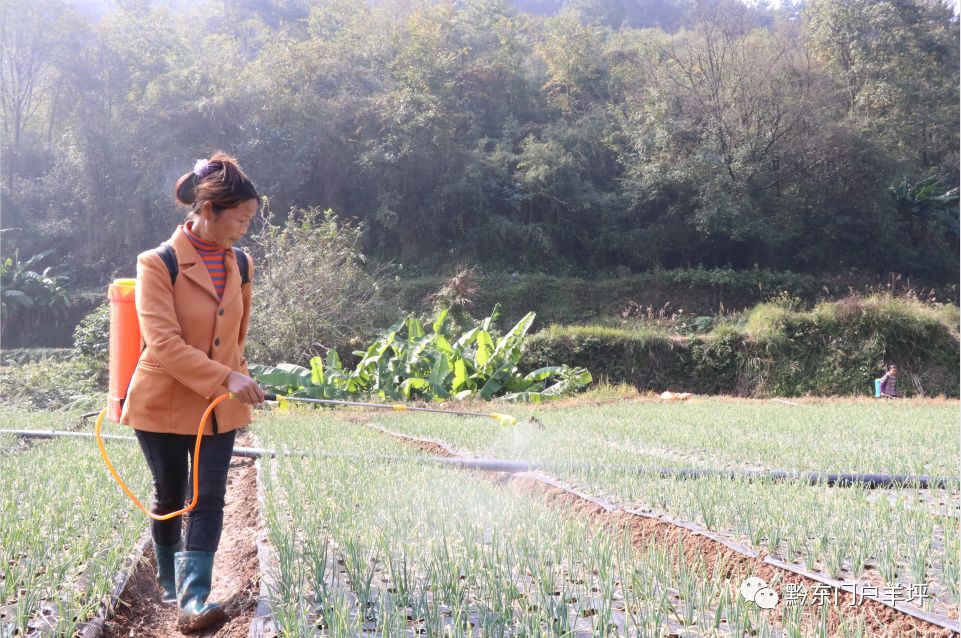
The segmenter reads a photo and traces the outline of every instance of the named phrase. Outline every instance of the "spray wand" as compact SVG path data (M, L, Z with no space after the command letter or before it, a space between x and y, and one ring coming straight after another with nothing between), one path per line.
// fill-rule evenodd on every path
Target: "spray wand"
M110 367L108 407L100 411L95 426L95 435L100 453L110 473L123 490L141 511L154 520L167 520L193 510L198 501L198 469L203 433L216 405L224 400L235 398L232 393L225 393L214 398L204 413L198 425L193 457L192 478L193 493L191 502L185 507L177 511L161 515L153 514L137 498L124 482L109 458L101 432L104 418L109 414L112 420L119 423L122 416L122 405L135 369L143 353L142 340L136 308L135 292L136 280L131 278L116 280L108 286L108 298L110 302ZM398 411L418 411L493 418L503 425L516 425L516 418L509 415L466 412L426 408L415 408L400 404L393 405L347 401L290 397L271 393L266 395L265 399L278 401L282 407L289 401L370 407Z
M195 444L192 468L192 481L193 490L191 502L181 510L161 515L153 514L141 503L122 479L110 460L101 436L102 422L107 413L107 408L99 413L95 426L95 434L101 455L110 473L126 494L143 513L155 520L167 520L191 511L196 507L198 499L198 472L200 451L204 428L215 406L225 399L234 398L233 393L217 396L207 408L200 421ZM324 404L370 407L398 411L412 411L451 414L461 416L492 418L503 425L516 425L516 418L510 415L411 407L403 404L385 404L284 396L273 393L265 393L265 400L276 401L283 407L289 401Z
M399 412L406 411L427 412L462 416L491 418L506 426L516 425L517 421L515 417L506 414L459 411L430 408L411 407L404 404L386 404L326 399L317 399L302 397L294 397L271 393L265 393L265 399L269 401L277 401L282 408L288 401L323 404L369 407L381 409L388 409Z

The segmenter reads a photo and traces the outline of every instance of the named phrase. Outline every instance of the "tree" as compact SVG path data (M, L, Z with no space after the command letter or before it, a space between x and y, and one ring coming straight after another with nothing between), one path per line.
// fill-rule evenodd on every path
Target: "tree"
M811 51L837 83L853 125L884 141L909 170L916 172L938 165L944 175L955 175L957 166L957 146L959 42L958 22L951 5L940 0L813 0L804 8L805 27Z
M3 109L3 146L6 158L5 169L8 190L12 188L14 178L20 169L20 161L24 137L28 129L42 114L54 89L52 62L56 56L59 40L66 28L71 12L68 6L59 0L4 0L0 5L0 92Z
M747 258L761 259L768 246L793 241L803 230L803 221L791 216L797 202L792 198L798 184L817 163L824 161L808 141L817 135L820 108L816 90L816 78L795 32L788 24L769 29L759 28L748 11L736 1L698 1L694 25L669 38L653 38L651 45L621 54L647 61L641 65L647 79L625 78L634 85L625 85L628 111L624 112L625 132L633 148L625 158L632 180L646 182L644 197L661 198L649 190L655 183L670 192L685 193L681 206L691 224L704 235L729 238L748 251ZM720 248L728 253L732 247L729 243Z

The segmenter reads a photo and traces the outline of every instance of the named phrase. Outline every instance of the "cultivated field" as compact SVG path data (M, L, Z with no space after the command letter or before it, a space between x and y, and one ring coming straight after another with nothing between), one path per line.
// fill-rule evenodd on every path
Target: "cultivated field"
M876 575L886 584L899 582L929 584L934 600L958 608L959 496L957 484L947 489L920 489L909 484L897 489L872 490L860 486L834 487L791 481L720 477L677 480L631 470L637 468L704 468L839 473L875 473L958 478L957 407L953 402L824 401L798 405L757 401L704 399L678 405L649 401L549 410L537 415L543 426L496 430L453 418L425 419L388 415L378 419L389 431L442 440L454 447L481 456L534 460L560 479L626 507L659 510L721 532L733 538L840 578Z
M957 402L800 401L800 406L766 401L697 398L684 403L640 399L603 402L586 399L539 407L476 403L471 409L511 412L520 422L507 428L487 419L350 410L259 410L252 432L257 445L282 453L259 461L260 516L263 523L261 622L251 635L326 636L765 636L950 635L950 631L825 584L840 582L873 589L874 598L901 591L900 608L956 621L958 614L958 511ZM0 549L3 553L1 635L68 635L98 607L146 524L105 472L92 439L26 442L0 437ZM952 478L945 490L906 485L882 489L722 474L681 478L668 474L680 469L897 474ZM135 442L110 442L111 457L142 499L148 501L149 479ZM538 470L512 476L455 467L438 456L527 461ZM4 413L7 428L64 428L64 415ZM749 576L760 577L779 597L771 610L744 598L740 586ZM833 599L796 598L823 586ZM130 434L113 425L110 434Z
M882 591L924 592L908 604L957 618L959 489L834 487L797 480L781 481L716 476L681 480L638 471L651 468L778 469L818 472L862 472L957 477L956 404L945 402L896 403L833 401L800 405L738 400L697 400L682 404L647 401L511 410L522 422L508 429L481 420L436 415L303 411L261 422L255 430L268 447L316 452L322 457L281 457L269 463L271 486L267 491L272 537L293 572L279 568L277 604L288 627L327 626L332 632L383 631L408 618L408 630L438 636L459 618L480 635L557 635L566 631L627 635L659 635L685 629L695 635L744 634L743 620L763 635L878 633L857 616L830 621L802 605L745 621L739 614L760 611L754 606L738 607L737 583L708 555L699 559L721 571L688 569L674 547L659 545L627 551L619 528L577 518L576 507L544 509L542 494L518 495L486 476L414 462L413 451L532 461L546 475L616 506L715 531L720 538L832 579L863 583ZM610 563L606 583L592 582L605 603L554 582L566 578L591 584L578 570L597 576L596 562ZM662 567L659 579L630 581L631 574L644 573L644 556ZM570 525L591 526L575 534L553 522L559 514ZM532 548L521 556L495 554L504 546ZM385 431L440 443L384 438ZM528 588L507 593L503 588L520 581ZM502 571L492 574L487 566L497 563ZM323 561L344 561L339 570Z
M135 509L107 473L93 439L64 439L28 442L11 436L0 435L0 612L0 636L71 636L78 623L96 612L103 598L114 589L115 577L147 526L144 516ZM130 486L140 495L149 494L149 473L136 443L111 446L112 461ZM17 412L4 409L0 414L4 429L65 429L65 424L78 425L79 420L62 414Z

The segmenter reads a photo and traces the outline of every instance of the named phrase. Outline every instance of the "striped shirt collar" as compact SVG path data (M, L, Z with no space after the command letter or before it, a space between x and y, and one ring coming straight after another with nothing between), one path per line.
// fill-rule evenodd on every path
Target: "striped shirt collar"
M202 256L207 256L224 253L225 249L214 242L210 242L202 239L192 231L192 221L188 221L180 227L184 233L200 254Z

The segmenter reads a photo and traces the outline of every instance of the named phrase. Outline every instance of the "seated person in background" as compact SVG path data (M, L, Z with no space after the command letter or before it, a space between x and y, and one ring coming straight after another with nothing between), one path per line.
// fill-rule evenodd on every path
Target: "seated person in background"
M887 371L880 381L880 392L882 398L897 398L896 387L898 369L896 365L891 364L887 366Z

